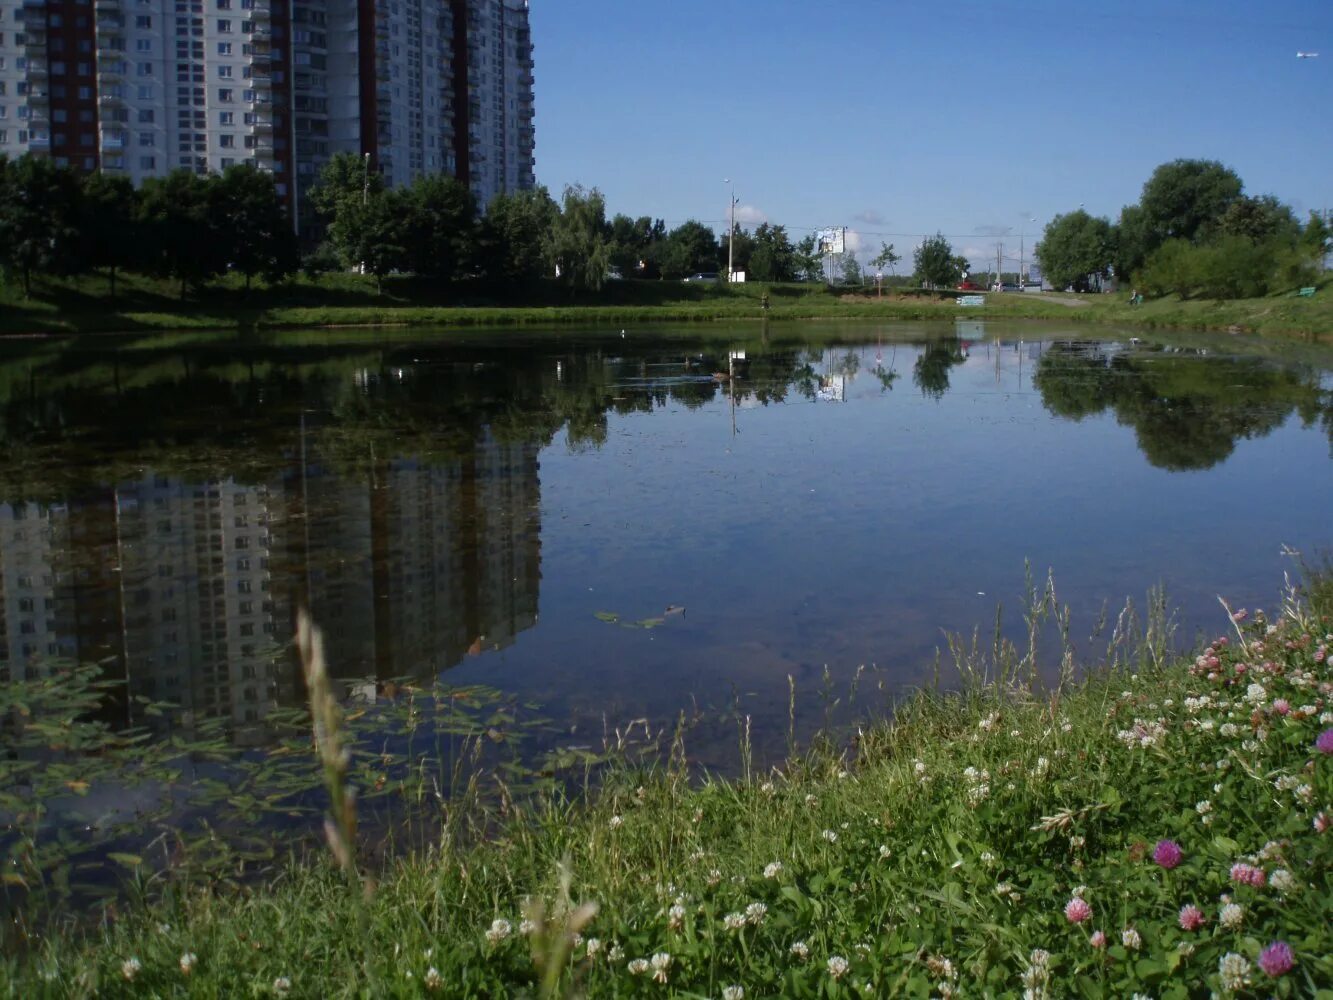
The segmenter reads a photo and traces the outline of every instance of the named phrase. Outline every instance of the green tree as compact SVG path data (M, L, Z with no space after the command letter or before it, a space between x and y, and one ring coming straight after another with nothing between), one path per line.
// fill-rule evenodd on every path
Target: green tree
M956 255L949 241L938 232L935 236L927 239L914 251L915 278L921 283L932 288L949 287L957 283L967 266L966 259Z
M579 185L565 187L560 213L556 218L550 241L550 251L558 272L559 281L573 292L600 290L609 266L609 250L606 239L607 228L604 198L596 188L586 190Z
M118 269L133 266L142 247L138 234L139 196L128 177L95 172L83 178L78 207L79 256L81 265L90 268L105 268L108 276L110 297L115 298Z
M14 162L0 156L0 263L8 275L20 275L26 299L31 296L32 275L72 269L76 262L78 183L69 169L56 167L50 159L25 155Z
M711 229L699 222L690 220L668 233L660 259L662 277L669 280L678 280L691 274L702 272L715 272L719 270L719 250L717 238Z
M226 264L225 248L220 246L210 226L210 190L218 178L206 180L189 170L180 169L160 178L147 178L141 188L139 221L145 249L145 266L150 274L179 281L180 297L184 299L191 284L198 284L220 272Z
M1333 230L1323 216L1312 211L1301 235L1300 244L1321 267L1324 260L1333 249Z
M1231 203L1217 220L1216 229L1218 235L1242 237L1254 243L1271 242L1294 246L1300 241L1302 229L1293 211L1271 194L1256 198L1242 196Z
M1112 228L1108 220L1094 217L1081 210L1055 216L1046 226L1041 240L1034 251L1047 280L1056 288L1074 287L1078 291L1088 291L1092 286L1094 277L1105 278L1109 275L1113 260Z
M792 280L796 273L795 252L784 227L762 223L756 230L754 236L755 247L749 262L749 277L753 280L769 282L783 282Z
M793 260L796 275L808 281L818 281L823 279L823 254L819 251L816 237L812 234L801 239L797 244L794 251Z
M891 274L895 271L896 266L901 260L901 256L896 253L893 244L881 242L881 252L871 261L871 265L881 272L885 269L889 270Z
M647 216L632 218L623 214L618 214L610 221L609 256L611 264L624 275L654 276L655 245L666 237L665 223L659 219L655 220Z
M373 169L368 159L352 153L338 153L320 171L318 182L308 197L324 224L325 241L344 267L356 267L362 263L358 250L364 244L363 235L356 227L371 217L365 210L370 200L384 192L383 176Z
M208 185L208 227L215 235L218 249L230 267L244 275L247 292L255 275L262 275L271 282L279 281L291 274L298 265L298 250L290 219L276 190L273 175L246 164L229 167Z
M338 226L346 225L347 241L345 251L350 266L359 267L376 278L377 295L383 293L383 278L395 271L410 267L410 234L408 224L410 212L405 193L400 191L380 191L361 203L351 200L339 206Z
M863 279L860 265L853 253L843 253L841 257L841 278L844 285L860 285Z
M1229 207L1241 197L1243 185L1239 175L1215 160L1178 159L1157 167L1144 186L1139 204L1159 245L1169 239L1196 241L1211 234Z
M446 282L454 281L470 272L477 240L476 211L475 199L468 187L457 179L440 174L427 174L417 178L395 202L405 210L404 231L409 268L418 274Z
M531 190L497 194L490 203L480 226L479 245L483 270L489 279L511 286L530 286L553 273L553 265L549 256L550 237L559 210L544 186Z

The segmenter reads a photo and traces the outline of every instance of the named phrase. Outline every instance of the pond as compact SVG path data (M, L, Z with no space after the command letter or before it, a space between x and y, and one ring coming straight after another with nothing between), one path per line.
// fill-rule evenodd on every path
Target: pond
M1134 338L1045 325L894 324L760 326L449 334L370 331L217 338L186 335L0 346L4 457L0 470L0 674L35 677L62 661L98 662L132 694L181 706L186 723L220 718L237 746L263 746L269 712L300 703L304 690L288 644L301 606L326 633L331 673L368 697L391 678L483 684L540 706L558 740L592 739L635 718L666 725L681 712L750 715L757 750L771 760L784 750L791 683L804 727L865 667L884 698L929 681L945 633L989 629L1003 604L1006 632L1018 639L1027 563L1041 586L1051 569L1078 651L1094 660L1106 640L1091 638L1100 615L1163 585L1186 640L1220 627L1219 593L1241 606L1273 605L1293 548L1309 555L1333 540L1333 354L1233 337ZM118 723L141 723L130 696L108 707ZM723 765L727 753L704 744L701 759Z

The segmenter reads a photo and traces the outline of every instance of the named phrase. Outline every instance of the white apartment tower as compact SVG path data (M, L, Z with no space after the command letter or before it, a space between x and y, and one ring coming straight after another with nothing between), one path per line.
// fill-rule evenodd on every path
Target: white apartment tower
M467 182L482 206L497 193L534 186L533 63L527 0L0 0L0 155L48 155L64 166L120 173L137 182L182 168L205 174L247 162L274 173L280 191L298 211L320 168L337 152L354 152L395 186L427 173L443 172Z

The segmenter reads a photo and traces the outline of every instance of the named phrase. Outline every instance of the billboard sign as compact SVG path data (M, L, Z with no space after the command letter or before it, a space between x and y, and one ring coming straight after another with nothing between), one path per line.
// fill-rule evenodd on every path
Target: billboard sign
M830 227L817 231L816 236L816 248L819 253L825 255L843 255L846 251L846 227Z

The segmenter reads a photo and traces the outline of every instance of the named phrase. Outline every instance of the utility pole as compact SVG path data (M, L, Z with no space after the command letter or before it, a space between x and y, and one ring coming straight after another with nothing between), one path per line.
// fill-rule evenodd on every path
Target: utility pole
M369 178L371 155L368 151L363 154L363 208L368 204Z

